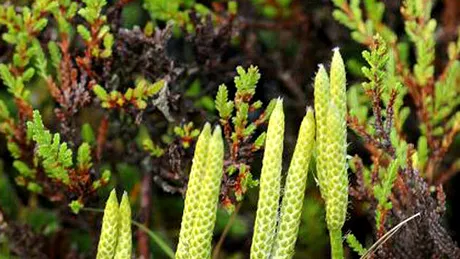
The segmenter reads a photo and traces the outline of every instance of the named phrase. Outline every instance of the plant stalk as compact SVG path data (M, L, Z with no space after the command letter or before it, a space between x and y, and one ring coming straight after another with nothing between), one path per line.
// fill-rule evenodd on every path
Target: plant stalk
M331 257L333 259L343 259L343 253L342 238L342 234L341 230L331 230L329 234L330 234Z

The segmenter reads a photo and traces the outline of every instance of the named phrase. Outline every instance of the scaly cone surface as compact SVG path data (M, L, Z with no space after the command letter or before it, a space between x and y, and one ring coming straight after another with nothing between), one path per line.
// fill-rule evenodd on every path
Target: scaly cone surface
M267 132L260 183L259 197L251 249L251 258L258 259L269 258L275 240L276 228L277 224L280 195L280 185L282 165L283 142L284 136L284 130L285 126L284 122L283 101L279 99L270 117Z
M325 140L327 128L327 122L330 92L329 80L328 75L323 65L320 65L317 73L315 78L314 87L314 103L316 122L316 170L321 194L324 200L327 201L327 184L326 157L326 145L325 147L326 140Z
M114 257L115 249L117 245L118 232L119 216L119 212L118 214L119 207L115 189L113 189L110 194L105 206L102 224L101 233L99 241L97 254L96 259L111 259Z
M307 179L309 165L314 146L315 128L315 121L312 108L307 108L307 112L301 124L296 145L287 176L284 195L282 199L281 210L281 215L276 239L273 252L272 251L273 258L282 259L292 258L298 233Z
M115 255L114 259L127 259L131 258L132 252L132 241L131 218L131 209L128 196L126 192L124 192L120 205L119 210L119 233L117 246Z
M192 240L190 250L190 254L189 258L194 259L211 258L211 244L213 232L215 224L217 207L218 205L222 174L223 172L224 146L221 129L218 125L214 131L208 147L208 152L207 157L205 174L200 185L199 201L197 214L197 218L194 223Z
M348 202L348 183L346 159L346 129L343 129L342 122L344 119L339 116L339 111L331 101L330 110L330 116L328 122L328 139L327 143L328 161L327 165L329 190L326 211L326 218L327 224L330 234L333 258L343 258L341 229L345 221Z
M186 195L184 205L184 210L182 218L178 245L176 253L176 259L189 258L189 251L191 244L192 234L194 222L197 216L199 205L199 194L201 190L201 186L204 176L207 161L208 148L211 137L211 127L209 123L206 123L197 141L191 170Z
M343 60L338 49L335 48L331 64L330 79L331 102L329 106L326 136L327 178L328 191L326 203L326 218L327 224L330 234L332 257L334 259L339 259L343 258L342 238L342 234L341 230L345 221L348 202L348 185L347 164L346 160L347 152L346 99L346 78Z

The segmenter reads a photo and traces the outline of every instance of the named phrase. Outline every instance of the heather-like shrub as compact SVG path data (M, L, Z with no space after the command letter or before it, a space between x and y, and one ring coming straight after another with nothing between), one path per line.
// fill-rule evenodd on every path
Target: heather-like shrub
M434 258L459 258L458 192L460 112L460 6L457 0L407 0L401 1L359 0L303 1L279 0L113 0L19 0L1 2L0 10L0 258L271 258Z

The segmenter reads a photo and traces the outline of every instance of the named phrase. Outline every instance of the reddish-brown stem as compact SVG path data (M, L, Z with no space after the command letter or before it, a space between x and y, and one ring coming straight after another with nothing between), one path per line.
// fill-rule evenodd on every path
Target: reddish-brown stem
M437 179L436 184L437 185L441 185L447 182L453 177L459 173L460 173L460 163L458 162L456 163L454 162L447 171L446 171Z
M97 140L96 157L99 162L102 157L102 152L106 142L107 136L108 131L109 121L107 117L104 117L101 122L98 129Z
M152 177L150 172L146 172L142 178L141 187L140 213L140 221L144 226L148 227L150 222L151 206L152 201L151 198L151 189ZM142 231L138 231L137 234L138 247L137 248L140 258L146 259L150 258L150 254L149 243L150 239L146 232Z

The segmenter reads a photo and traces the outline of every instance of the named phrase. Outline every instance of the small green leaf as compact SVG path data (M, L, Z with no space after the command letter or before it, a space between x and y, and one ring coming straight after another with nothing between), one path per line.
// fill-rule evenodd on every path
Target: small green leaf
M48 20L47 18L43 18L41 19L37 22L34 24L33 29L35 32L39 32L43 30L46 26L48 24Z
M84 204L79 200L75 200L71 201L69 205L68 205L73 213L75 214L79 214L80 211L83 207L84 209Z
M33 68L29 68L23 73L22 78L24 82L26 82L30 81L35 74L35 69Z
M263 133L259 135L259 137L255 140L254 145L256 149L259 149L263 147L265 142L266 134L266 132L263 132Z
M80 170L88 170L92 165L91 151L90 147L88 143L84 142L85 143L82 143L78 149L77 158L77 165Z
M43 189L42 188L40 185L34 182L29 182L27 185L27 189L32 192L35 193L41 193Z
M229 1L227 5L228 12L233 15L236 15L238 10L238 5L236 1Z
M106 91L102 86L98 85L94 85L93 87L93 91L96 95L101 101L108 101L109 97L108 93Z
M159 80L153 84L149 85L147 92L147 96L150 97L151 97L159 92L166 84L165 80Z
M248 113L249 109L249 105L246 103L241 103L238 110L237 109L236 117L233 118L233 122L236 127L239 127L244 128L247 123Z
M12 89L14 89L15 83L16 82L8 67L4 64L0 64L0 76L4 82L4 84L8 86L8 90L12 93L14 94L14 92L12 92Z
M85 27L82 25L78 25L77 28L77 30L80 35L83 39L83 40L88 41L92 40L91 39L91 34L89 30Z
M48 44L48 49L50 54L51 62L53 66L55 69L59 69L60 61L61 63L62 56L61 52L58 46L54 41L50 41Z
M84 142L91 144L91 145L95 143L95 135L93 130L92 129L90 124L86 123L84 124L83 125L81 131L81 135Z
M4 100L0 100L0 122L4 120L7 120L10 116L9 110L8 109L6 105L3 101Z
M417 149L418 165L419 170L423 171L423 170L428 159L428 145L426 136L420 136L419 140L418 141Z
M215 103L215 107L219 112L220 117L225 120L228 119L233 111L233 102L229 101L228 100L228 92L227 87L223 84L221 85L220 85L216 96Z
M29 168L29 166L22 161L18 160L16 160L13 162L13 166L19 173L21 175L28 178L34 176L34 172L33 170Z

